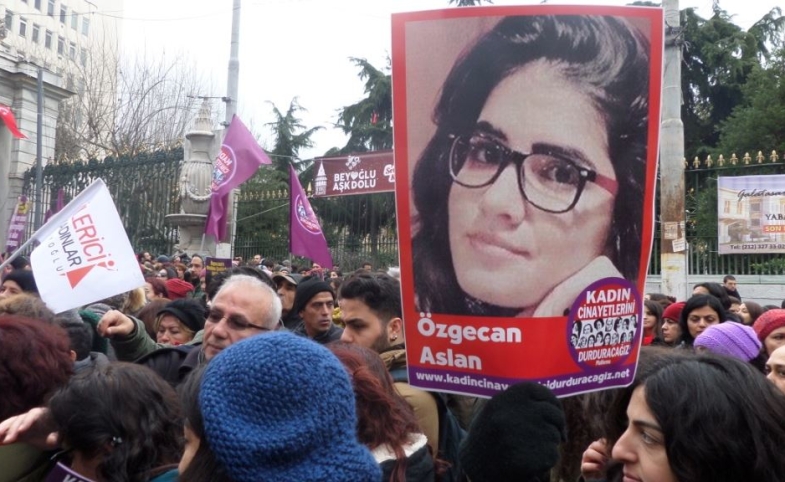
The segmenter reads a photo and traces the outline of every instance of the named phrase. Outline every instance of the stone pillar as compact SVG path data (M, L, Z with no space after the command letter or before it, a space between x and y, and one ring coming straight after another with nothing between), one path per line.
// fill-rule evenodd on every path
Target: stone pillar
M221 143L215 143L216 134L212 130L211 109L208 99L204 99L192 130L186 134L186 141L184 151L184 160L181 172L180 189L181 208L180 213L173 213L165 216L165 223L178 227L179 237L176 250L191 255L195 253L208 256L216 256L215 241L203 236L210 200L213 160L217 155Z

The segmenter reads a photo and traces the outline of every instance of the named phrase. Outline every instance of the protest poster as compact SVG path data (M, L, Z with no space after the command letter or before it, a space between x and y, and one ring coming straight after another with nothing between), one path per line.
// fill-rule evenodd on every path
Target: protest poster
M205 257L205 266L206 274L205 278L208 285L212 279L212 277L219 273L225 272L232 268L232 258Z
M19 196L10 220L5 251L7 253L11 253L17 249L21 244L23 239L29 216L31 204L25 195Z
M320 158L314 159L317 167L314 171L314 197L325 197L386 192L393 192L395 188L395 175L393 151L387 150L354 154L338 157Z
M785 186L785 175L755 175L757 176L718 177L718 232L719 254L785 253Z
M443 10L396 14L392 20L396 194L409 383L425 389L488 397L523 379L543 383L559 397L630 384L634 377L642 334L642 295L653 236L653 213L659 129L663 42L663 13L660 8L538 5Z

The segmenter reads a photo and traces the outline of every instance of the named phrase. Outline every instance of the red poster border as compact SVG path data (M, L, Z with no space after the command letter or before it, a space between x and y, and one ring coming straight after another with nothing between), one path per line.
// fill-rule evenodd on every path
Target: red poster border
M491 388L459 386L447 383L438 384L423 382L421 376L412 376L428 372L450 374L454 377L469 374L465 371L450 369L425 369L415 357L417 348L422 344L415 325L422 314L416 312L414 285L410 196L411 182L409 173L410 165L417 159L409 159L409 142L406 79L406 24L416 22L479 17L500 17L518 15L597 15L635 18L649 22L651 28L649 36L650 48L649 107L648 143L646 165L646 186L643 205L642 245L639 262L638 278L634 283L639 293L643 293L653 239L654 189L658 162L664 34L664 14L661 8L648 7L537 5L533 6L501 6L457 8L396 14L392 16L392 57L393 105L395 122L398 127L394 132L396 177L396 198L400 252L403 311L407 336L407 352L410 384L434 390L484 396L491 396L506 382L513 383L522 379L534 379L546 384L553 377L568 375L580 376L581 372L576 362L572 372L554 372L546 375L548 366L559 365L551 360L538 360L538 372L543 372L542 376L530 375L511 378L501 377L493 373L483 373ZM553 391L562 396L630 384L637 365L641 333L638 329L630 359L621 368L631 368L622 382L590 383ZM448 316L451 323L462 324L478 318L469 316ZM566 323L566 317L546 318L554 322ZM494 323L506 325L503 318L494 318Z

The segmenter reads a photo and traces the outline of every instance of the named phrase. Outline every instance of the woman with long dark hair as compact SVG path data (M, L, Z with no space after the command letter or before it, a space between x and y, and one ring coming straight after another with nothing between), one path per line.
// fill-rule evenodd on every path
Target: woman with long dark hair
M352 344L334 343L327 346L344 365L352 380L358 417L357 431L359 440L369 448L383 471L382 482L429 482L435 479L434 465L425 436L418 425L414 414L410 406L396 391L393 385L393 380L380 357L374 351Z
M615 276L635 280L639 274L648 124L649 40L619 16L506 16L458 59L444 83L433 116L437 129L421 156L412 175L415 211L413 247L415 288L420 312L499 316L562 316L580 292L597 279Z
M74 376L68 386L53 395L49 405L53 420L58 428L61 444L71 452L71 463L88 473L82 474L102 482L145 482L155 480L158 476L162 480L174 473L182 451L182 423L179 403L173 388L147 367L128 363L115 363Z
M703 294L699 294L691 297L686 303L681 312L679 323L681 331L681 346L692 348L695 338L709 326L721 323L727 321L727 315L719 299L713 295Z
M656 301L648 300L644 300L643 335L643 345L649 345L653 343L658 344L662 342L662 305Z
M775 482L785 480L785 459L781 454L785 431L785 404L781 393L748 363L728 357L702 356L665 358L649 372L642 375L627 391L626 402L617 407L619 417L626 415L629 422L626 430L613 446L611 458L623 464L624 480L668 482L729 482L744 481Z

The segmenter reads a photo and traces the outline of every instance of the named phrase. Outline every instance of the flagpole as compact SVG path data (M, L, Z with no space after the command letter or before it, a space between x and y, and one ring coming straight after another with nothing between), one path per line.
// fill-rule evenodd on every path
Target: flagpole
M39 66L37 78L37 123L36 146L35 183L35 199L34 230L41 228L43 211L42 213L43 179L42 139L43 123L43 100L44 96L43 75L43 68Z
M0 271L23 252L23 250L30 246L33 242L37 241L38 236L36 236L48 226L54 224L61 224L64 219L68 217L64 210L52 216L49 220L41 226L37 228L27 241L26 241L9 256L0 266ZM96 189L100 189L104 184L102 179L98 178L74 198L72 200L69 204L77 203L82 199L93 193Z

